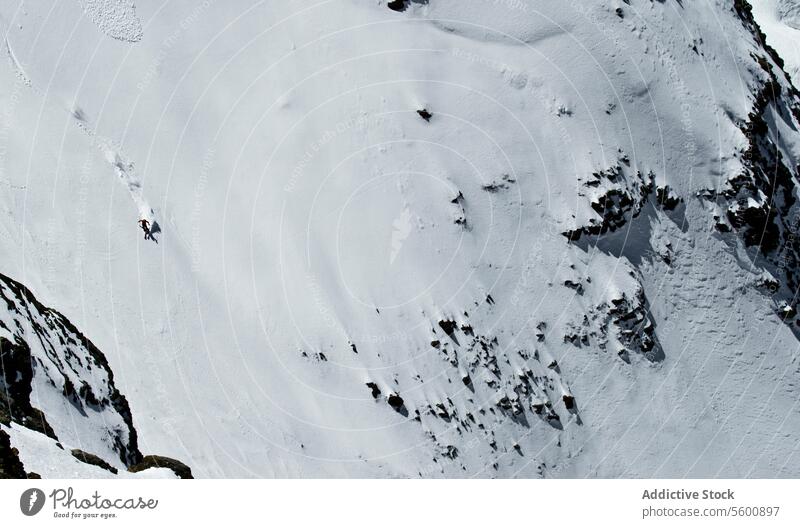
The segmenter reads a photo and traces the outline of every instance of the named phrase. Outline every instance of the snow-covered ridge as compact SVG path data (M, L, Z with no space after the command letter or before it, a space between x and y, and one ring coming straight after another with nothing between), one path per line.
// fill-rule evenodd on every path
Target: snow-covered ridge
M25 286L0 273L0 352L2 368L0 383L0 423L9 428L12 422L77 450L72 453L81 461L101 466L114 473L114 467L135 468L143 462L128 402L115 386L113 374L104 355L61 314L42 305Z

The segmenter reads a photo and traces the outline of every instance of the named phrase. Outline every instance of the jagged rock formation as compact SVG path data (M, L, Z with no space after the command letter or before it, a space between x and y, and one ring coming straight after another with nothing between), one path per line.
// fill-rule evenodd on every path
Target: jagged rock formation
M68 445L79 446L71 450L73 456L82 462L100 467L116 475L117 469L109 463L115 459L125 467L142 468L143 457L139 449L137 434L127 400L115 386L113 373L106 358L98 348L60 313L43 305L24 285L0 273L0 394L0 422L7 426L14 423ZM12 460L9 471L19 475ZM4 442L8 442L8 435L3 432Z
M11 446L8 434L0 428L0 478L7 478L20 479L28 477L23 465L19 459L19 454L17 449Z
M776 302L776 313L800 336L800 322L796 317L796 307L800 293L800 208L798 204L798 178L800 167L791 154L792 150L783 137L786 130L797 130L800 125L800 94L784 70L784 62L766 42L766 37L754 19L751 6L745 1L738 0L733 4L736 13L763 51L754 53L753 58L757 66L752 97L752 108L747 119L739 124L747 143L741 153L742 171L729 177L724 187L716 192L700 194L705 198L713 200L722 210L722 214L717 214L715 226L722 233L735 232L748 248L754 266L766 268L777 281L768 288Z

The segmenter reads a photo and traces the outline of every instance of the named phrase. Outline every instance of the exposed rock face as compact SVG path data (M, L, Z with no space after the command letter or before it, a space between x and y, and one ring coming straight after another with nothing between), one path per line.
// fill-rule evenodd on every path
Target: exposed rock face
M722 235L733 233L748 249L753 267L766 269L771 276L760 286L774 297L776 313L800 336L800 325L796 307L800 290L800 210L797 199L798 176L800 168L791 158L792 149L783 138L783 130L797 130L800 125L800 94L784 70L784 62L766 42L766 37L754 19L750 4L743 0L735 0L733 10L754 39L754 50L751 54L755 68L754 83L751 89L752 106L747 119L737 124L746 140L746 145L738 154L742 170L730 176L720 188L698 192L698 196L711 206L713 227ZM673 211L684 201L667 186L656 186L656 174L631 173L628 156L621 156L618 163L605 170L594 173L582 183L590 192L590 205L600 218L563 233L569 240L584 247L595 246L602 237L618 231L624 232L628 242L637 241L631 226L649 204L665 212ZM619 304L607 312L616 325L623 327L620 340L626 350L619 350L620 357L628 358L628 351L639 351L650 359L664 357L645 310L630 310L631 299L618 299ZM736 245L736 239L730 236L725 240L732 246ZM637 304L647 303L642 294ZM666 254L665 262L670 263L670 256Z
M760 55L752 55L760 69L757 73L758 85L754 88L752 110L740 127L747 141L747 147L741 152L742 172L729 178L726 187L710 196L724 213L717 216L716 228L722 233L734 231L748 248L754 265L766 268L777 281L769 286L781 317L798 334L795 306L800 285L800 239L797 235L800 227L800 210L797 203L797 177L800 170L785 153L792 151L784 142L781 132L784 126L796 130L800 123L800 94L783 70L783 61L766 42L766 38L753 18L750 5L743 1L736 1L735 9L742 22L751 32L763 51Z
M0 273L0 298L5 302L0 307L0 422L8 426L12 422L69 445L82 446L71 451L78 460L116 472L109 462L117 459L125 468L142 464L143 457L139 449L137 434L127 400L115 386L113 373L104 354L62 314L41 304L24 285ZM10 471L18 473L12 457L5 456Z
M482 427L487 408L490 413L504 416L528 428L530 418L539 418L555 428L560 428L567 415L556 408L562 393L568 390L566 381L562 379L557 362L545 350L534 347L520 347L510 351L499 343L498 336L480 333L466 320L460 324L452 319L438 321L438 326L449 339L439 336L437 348L444 360L461 372L461 381L475 397L475 401L485 401L488 405L471 405L466 413L461 413L450 401L430 403L424 414L448 421L454 420L468 430L473 422ZM514 369L509 366L522 361L526 366ZM567 410L575 408L574 398L570 398Z
M617 339L625 347L617 352L620 357L627 357L629 351L641 354L650 361L661 361L664 357L664 353L655 333L655 328L649 310L647 301L643 290L639 289L634 298L630 299L624 295L620 298L612 300L612 307L608 310L609 320L616 327Z
M600 218L600 222L592 218L587 225L563 233L572 241L576 241L583 236L600 235L623 228L629 221L638 216L647 202L654 190L654 174L643 175L639 172L629 175L627 158L623 157L620 163L606 170L593 173L591 178L583 184L590 189L597 189L598 195L591 203L592 208Z
M30 349L25 342L12 342L0 336L0 357L2 361L4 389L0 396L0 413L4 418L6 425L12 418L18 423L55 439L58 439L47 421L43 412L33 407L30 401L31 384L33 377L33 371L30 353Z
M11 446L8 434L4 431L0 429L0 478L27 478L23 465L18 457L18 451Z
M419 4L423 5L428 4L428 0L392 0L388 2L387 7L394 11L401 12L405 11L414 4Z
M71 452L72 456L84 463L94 465L113 474L117 474L118 470L100 458L90 453L87 453L79 449L73 449Z
M115 387L113 374L104 355L61 314L42 305L25 286L0 273L0 296L5 302L5 311L0 314L0 340L6 410L12 421L72 445L81 445L94 454L107 458L113 455L127 466L141 461L137 438L127 400ZM59 422L72 421L86 424L86 430L98 432L88 437L76 434L74 426L51 426L48 419L59 418Z
M155 455L148 455L143 457L141 462L128 468L130 472L134 473L153 468L167 468L173 471L180 479L192 479L193 477L191 470L188 466L177 460L167 457Z

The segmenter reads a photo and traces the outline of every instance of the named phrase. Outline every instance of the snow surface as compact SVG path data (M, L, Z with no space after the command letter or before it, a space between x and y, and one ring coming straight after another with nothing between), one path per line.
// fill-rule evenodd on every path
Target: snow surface
M0 68L0 271L28 285L41 300L64 314L107 355L118 386L130 402L141 450L180 459L199 477L419 476L432 477L786 477L798 475L797 339L755 285L764 275L741 246L713 230L713 206L695 197L697 191L719 188L741 168L742 131L760 75L752 54L759 46L725 0L608 2L432 0L395 13L382 1L206 2L121 2L7 2L0 8L8 58ZM571 244L562 233L598 220L591 203L610 187L639 192L638 173L686 200L673 214L647 205L625 228L590 245ZM607 314L618 299L640 313L637 328L652 327L660 354L635 349ZM70 463L14 427L25 465L54 476ZM161 225L157 243L144 240L135 222L143 216ZM593 173L620 166L622 182L588 185ZM555 419L533 410L547 401ZM403 398L396 410L386 399L394 393ZM454 322L451 337L438 322Z
M131 0L78 0L85 12L101 31L110 37L129 42L136 42L142 39L142 31L141 22L136 15L135 6Z
M767 43L775 49L786 63L786 70L796 83L800 77L800 3L796 0L756 0L752 1L754 17L767 36Z
M64 325L57 314L42 310L22 292L15 291L12 284L0 280L0 296L9 309L0 318L0 337L10 343L24 342L28 345L33 366L30 404L45 414L46 420L58 439L107 460L118 460L135 446L135 436L131 440L128 426L122 413L117 408L112 375L104 368L104 359L93 356L87 345L83 344L80 337ZM4 368L10 368L10 359L7 355L4 359Z
M65 445L58 446L56 441L38 432L13 424L8 428L1 426L2 430L8 432L11 438L12 445L21 446L20 459L25 467L26 471L36 473L43 478L95 478L99 479L118 478L176 478L175 474L168 468L153 468L135 473L128 472L112 459L112 465L118 468L118 473L114 474L106 470L96 466L83 463L70 454L71 446Z

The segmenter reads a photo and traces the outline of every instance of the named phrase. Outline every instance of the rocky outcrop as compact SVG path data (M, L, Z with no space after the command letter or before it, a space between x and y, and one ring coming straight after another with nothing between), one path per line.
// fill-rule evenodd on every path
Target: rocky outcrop
M181 479L194 479L191 470L188 466L177 460L167 457L155 455L148 455L143 457L141 462L128 468L128 472L136 473L147 469L158 468L168 468Z
M562 233L573 243L584 237L593 238L628 227L631 221L640 215L648 203L661 210L672 211L682 202L681 198L673 193L669 186L656 186L654 173L643 174L639 171L632 173L629 168L629 161L626 156L622 156L619 163L605 170L595 172L582 184L595 193L590 202L590 206L598 218L590 218L586 224Z
M87 453L79 449L72 449L71 453L74 458L84 463L99 467L113 474L117 474L118 470L99 457L90 453Z
M20 479L28 477L25 471L22 463L19 459L17 449L11 446L9 435L4 431L0 429L0 478L8 479L9 478Z
M797 200L799 167L794 165L784 153L788 151L782 143L780 127L784 125L792 129L800 128L800 95L783 69L783 62L774 50L766 44L766 38L753 18L750 5L746 1L738 0L734 4L734 9L743 23L752 33L758 49L752 56L758 68L759 84L754 88L752 108L746 121L738 124L748 143L740 154L743 170L729 178L726 185L718 191L702 193L702 197L713 202L719 212L715 217L715 227L721 233L734 232L749 250L754 265L767 270L775 279L769 290L776 304L776 312L796 333L800 333L796 307L800 282L800 211Z
M656 333L656 326L643 288L637 280L634 291L620 292L588 310L580 322L570 325L570 331L564 337L564 343L568 342L578 347L585 346L596 346L600 350L613 352L626 363L630 363L634 354L652 363L661 362L666 356Z
M387 7L394 11L401 12L405 11L414 4L424 5L428 4L428 0L391 0L387 3Z
M45 435L66 445L82 446L72 450L73 456L82 462L99 466L113 473L118 471L109 463L116 458L124 467L137 467L145 460L138 447L138 436L127 399L116 387L113 373L104 354L63 315L39 302L27 287L0 273L0 357L0 422L8 426L12 422Z
M66 443L85 446L103 458L112 452L125 466L137 463L141 460L136 432L127 400L116 388L113 374L103 353L69 321L61 314L42 305L26 287L0 273L0 299L5 302L4 312L0 312L0 350L5 409L12 421ZM85 424L89 428L102 432L99 438L74 437L74 427L53 428L52 419L59 416ZM43 408L36 408L30 403L33 392Z
M614 326L618 342L623 346L617 350L618 356L625 360L631 352L640 354L653 363L664 359L664 353L655 331L655 327L643 289L640 288L632 299L624 295L611 301L611 305L607 312L606 329L609 323Z

